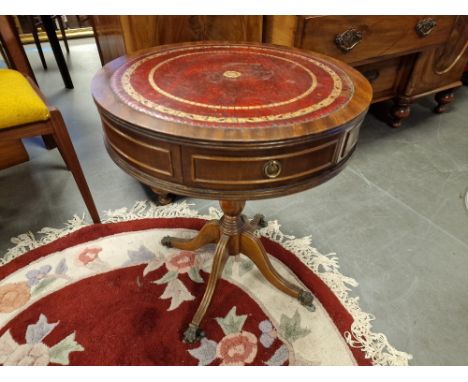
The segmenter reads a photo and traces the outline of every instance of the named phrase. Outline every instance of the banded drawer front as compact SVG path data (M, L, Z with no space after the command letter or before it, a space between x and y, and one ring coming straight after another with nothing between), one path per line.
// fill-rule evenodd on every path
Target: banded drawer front
M103 119L103 125L107 147L131 166L136 168L142 172L155 176L174 179L180 178L180 170L177 165L178 161L177 154L170 146L162 142L145 139L145 141L129 132L114 125L109 121Z
M259 153L258 156L244 155L240 152L217 155L207 155L201 151L183 154L187 161L184 170L184 179L193 184L205 184L213 188L254 188L269 184L279 185L306 178L333 166L340 138L336 137L316 146L305 148L285 154L277 154Z

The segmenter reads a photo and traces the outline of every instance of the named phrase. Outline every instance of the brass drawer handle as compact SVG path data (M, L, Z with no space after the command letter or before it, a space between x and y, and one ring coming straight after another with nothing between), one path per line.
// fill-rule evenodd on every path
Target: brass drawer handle
M264 165L263 170L266 177L271 178L275 178L279 176L281 172L282 168L281 164L278 161L274 160L270 160Z
M345 53L351 51L357 44L361 42L363 36L362 32L354 28L351 28L342 33L337 35L335 39L335 42L338 48L342 50Z
M430 18L427 18L420 20L417 24L415 28L417 33L420 37L424 37L428 36L437 25L437 23L434 19Z

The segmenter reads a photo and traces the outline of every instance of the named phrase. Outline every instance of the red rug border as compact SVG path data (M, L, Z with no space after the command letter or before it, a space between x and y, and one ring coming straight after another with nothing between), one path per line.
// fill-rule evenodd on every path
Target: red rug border
M120 233L137 231L156 228L180 228L200 230L207 220L199 218L192 218L179 217L175 218L150 218L120 222L115 223L95 224L83 227L50 243L32 250L16 258L7 264L0 266L0 280L26 265L52 253L77 245L100 238ZM304 284L320 301L342 335L346 332L351 332L351 326L354 320L351 315L328 286L295 255L286 249L282 245L262 236L262 242L266 250L288 266ZM348 345L359 366L369 366L373 365L372 361L365 357L365 353L361 349L352 347Z

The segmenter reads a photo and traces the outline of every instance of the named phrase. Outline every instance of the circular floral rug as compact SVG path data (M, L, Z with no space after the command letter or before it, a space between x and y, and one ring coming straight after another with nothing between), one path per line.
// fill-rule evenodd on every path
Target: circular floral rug
M348 297L349 288L357 283L339 273L336 254L323 255L310 246L310 237L299 239L283 234L277 222L272 222L258 233L275 266L283 276L311 291L315 295L314 309L306 309L297 301L278 291L265 280L249 259L242 255L229 259L212 303L202 324L206 336L199 344L187 345L181 341L183 331L191 319L201 299L211 266L213 246L192 252L163 247L160 243L162 236L192 237L208 218L219 217L219 211L212 209L209 216L200 216L183 203L161 208L142 201L130 210L109 211L106 224L86 226L77 216L63 229L43 229L39 238L29 233L13 239L15 245L6 256L0 269L0 364L9 365L375 365L405 365L412 356L392 348L383 334L371 332L372 316L360 310L357 298Z

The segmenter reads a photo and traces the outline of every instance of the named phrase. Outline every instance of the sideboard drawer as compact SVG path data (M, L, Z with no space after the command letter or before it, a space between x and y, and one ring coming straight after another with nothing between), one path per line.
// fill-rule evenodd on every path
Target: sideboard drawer
M355 67L368 79L372 86L373 90L373 102L379 101L383 99L390 98L396 95L398 87L400 68L402 58L400 57L379 62Z
M335 57L349 63L354 63L367 60L376 57L380 57L418 50L425 47L443 43L447 41L455 21L456 16L302 16L303 20L295 43L298 47L311 50Z
M332 166L336 160L340 137L331 137L327 140L311 145L285 151L271 150L258 151L256 155L235 151L226 151L208 155L202 150L184 150L183 155L184 178L185 182L200 186L204 185L216 189L257 188L263 185L274 184L279 186L283 184L306 178Z

